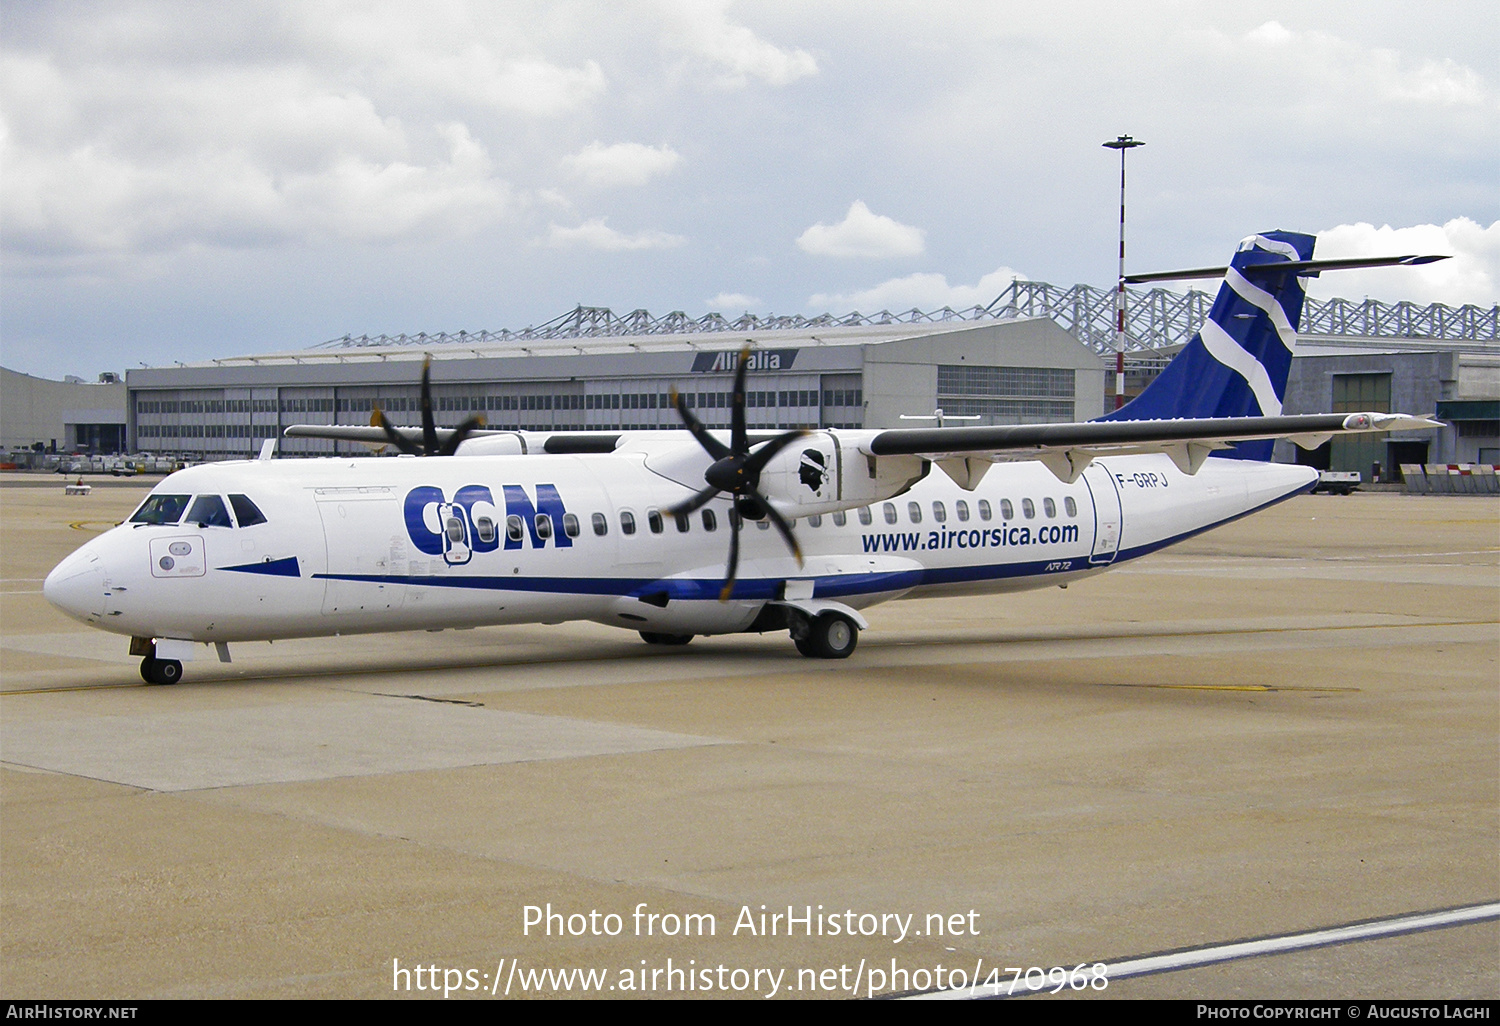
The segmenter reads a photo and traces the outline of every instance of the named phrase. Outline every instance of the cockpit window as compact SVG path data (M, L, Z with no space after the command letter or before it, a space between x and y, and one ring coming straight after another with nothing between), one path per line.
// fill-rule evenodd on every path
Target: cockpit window
M194 502L186 519L190 523L194 523L204 527L233 527L228 511L220 495L199 495Z
M229 500L239 525L242 528L258 525L266 522L266 518L257 507L245 494L229 494Z
M175 524L180 520L191 496L170 494L151 494L132 516L128 522L154 525Z

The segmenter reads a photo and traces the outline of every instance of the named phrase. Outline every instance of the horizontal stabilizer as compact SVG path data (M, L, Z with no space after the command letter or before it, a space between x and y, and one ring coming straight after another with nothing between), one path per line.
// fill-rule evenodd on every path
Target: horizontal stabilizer
M1316 276L1323 270L1353 269L1386 266L1416 266L1450 258L1450 255L1405 255L1407 256L1319 260L1289 261L1255 265L1239 268L1248 277L1293 272L1301 276ZM1159 281L1219 278L1226 274L1228 267L1221 266L1178 271L1156 272L1125 276L1125 283L1135 284Z

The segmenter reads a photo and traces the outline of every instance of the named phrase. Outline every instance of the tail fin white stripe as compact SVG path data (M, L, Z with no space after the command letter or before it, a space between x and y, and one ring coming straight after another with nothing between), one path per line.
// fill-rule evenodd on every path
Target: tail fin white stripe
M1281 415L1282 405L1265 367L1243 348L1214 321L1206 320L1200 330L1199 337L1207 352L1216 360L1244 378L1256 399L1263 416L1277 416Z
M1299 261L1303 259L1294 246L1284 241L1269 239L1262 235L1257 234L1246 238L1239 244L1238 251L1243 251L1253 248L1259 248L1268 252L1282 254L1292 261Z
M1253 284L1237 270L1230 266L1226 273L1225 281L1233 290L1241 298L1265 312L1275 328L1279 338L1289 353L1294 353L1297 336L1283 308L1270 293Z

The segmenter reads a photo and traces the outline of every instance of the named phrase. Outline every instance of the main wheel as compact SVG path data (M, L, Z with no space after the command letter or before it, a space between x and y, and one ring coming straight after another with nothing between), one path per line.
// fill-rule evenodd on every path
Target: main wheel
M646 643L655 645L676 646L686 645L693 640L694 635L679 635L641 631L640 635Z
M142 660L140 671L142 678L148 683L160 685L170 685L178 683L182 677L182 665L180 661L159 659L152 657L147 657Z
M858 626L849 618L839 613L827 612L816 617L809 623L807 637L795 640L798 650L805 656L829 659L847 658L855 649L858 639Z

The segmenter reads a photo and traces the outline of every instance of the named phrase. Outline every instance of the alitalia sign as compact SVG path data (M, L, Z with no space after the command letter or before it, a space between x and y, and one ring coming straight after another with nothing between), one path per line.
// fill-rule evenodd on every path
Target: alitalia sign
M751 352L748 367L750 371L761 372L790 370L799 351L795 349L757 350ZM737 367L738 351L729 351L696 353L691 370L696 373L733 373Z

